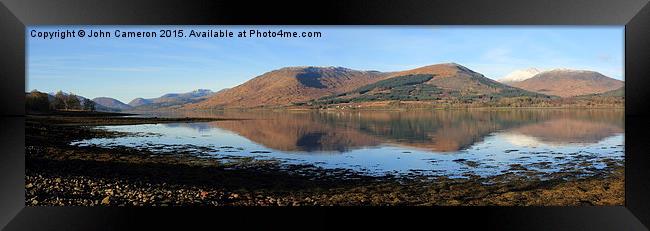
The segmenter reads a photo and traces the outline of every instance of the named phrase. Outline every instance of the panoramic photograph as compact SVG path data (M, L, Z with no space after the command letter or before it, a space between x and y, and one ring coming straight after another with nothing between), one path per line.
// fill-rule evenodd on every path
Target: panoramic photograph
M26 32L25 141L25 205L33 206L438 206L624 206L625 124L624 27L620 26L29 26Z

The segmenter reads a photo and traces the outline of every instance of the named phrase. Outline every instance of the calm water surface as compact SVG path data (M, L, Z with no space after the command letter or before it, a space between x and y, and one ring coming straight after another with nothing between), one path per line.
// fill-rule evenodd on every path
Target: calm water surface
M74 145L112 147L122 146L152 150L162 154L181 151L207 157L219 158L248 157L278 160L287 164L312 164L320 167L350 169L373 175L418 173L454 177L465 177L469 175L490 176L511 172L518 173L530 170L546 173L561 171L574 171L586 174L605 167L608 162L624 160L624 111L615 109L589 110L545 109L518 110L378 111L240 112L225 112L178 114L151 114L147 116L243 118L248 120L234 120L203 123L152 124L99 127L107 130L140 133L145 135L114 138L100 138L78 141Z

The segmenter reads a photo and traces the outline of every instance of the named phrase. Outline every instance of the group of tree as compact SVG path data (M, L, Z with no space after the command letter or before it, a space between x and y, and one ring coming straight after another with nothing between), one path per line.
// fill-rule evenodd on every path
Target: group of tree
M78 96L72 93L66 94L61 91L57 92L51 100L49 95L35 90L27 94L26 99L26 109L29 111L40 111L63 110L78 110L95 111L95 102L89 99L83 98L83 103Z

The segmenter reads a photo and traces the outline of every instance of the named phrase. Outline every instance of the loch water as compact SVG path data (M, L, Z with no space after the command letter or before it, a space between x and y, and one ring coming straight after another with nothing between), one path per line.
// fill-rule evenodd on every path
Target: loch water
M624 158L624 109L525 109L477 110L393 111L254 111L250 112L230 111L169 113L148 113L140 116L183 117L206 117L236 119L210 122L105 126L97 127L105 130L134 133L128 136L113 138L96 138L72 142L76 146L128 147L153 151L162 155L181 152L207 158L233 159L245 157L261 160L273 160L285 164L306 164L324 168L353 170L363 174L377 175L394 174L421 174L452 177L487 176L530 171L545 173L568 171L588 174L599 170L612 163L621 163Z

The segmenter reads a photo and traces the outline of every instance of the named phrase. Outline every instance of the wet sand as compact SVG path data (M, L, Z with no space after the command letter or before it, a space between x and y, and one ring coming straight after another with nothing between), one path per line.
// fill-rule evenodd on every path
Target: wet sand
M132 135L92 128L96 125L116 125L158 123L201 122L230 119L196 118L141 118L99 114L78 116L73 114L28 116L26 121L26 205L82 205L86 206L105 205L143 206L246 205L508 205L623 205L624 195L624 173L622 163L612 162L605 169L585 178L578 172L566 172L541 175L537 173L523 174L507 173L493 177L470 176L465 179L456 179L422 176L415 173L404 176L369 176L343 169L324 169L308 165L282 165L275 161L265 161L243 158L225 161L213 158L205 158L184 152L158 153L154 150L143 151L130 148L79 147L68 145L73 141L92 138Z

